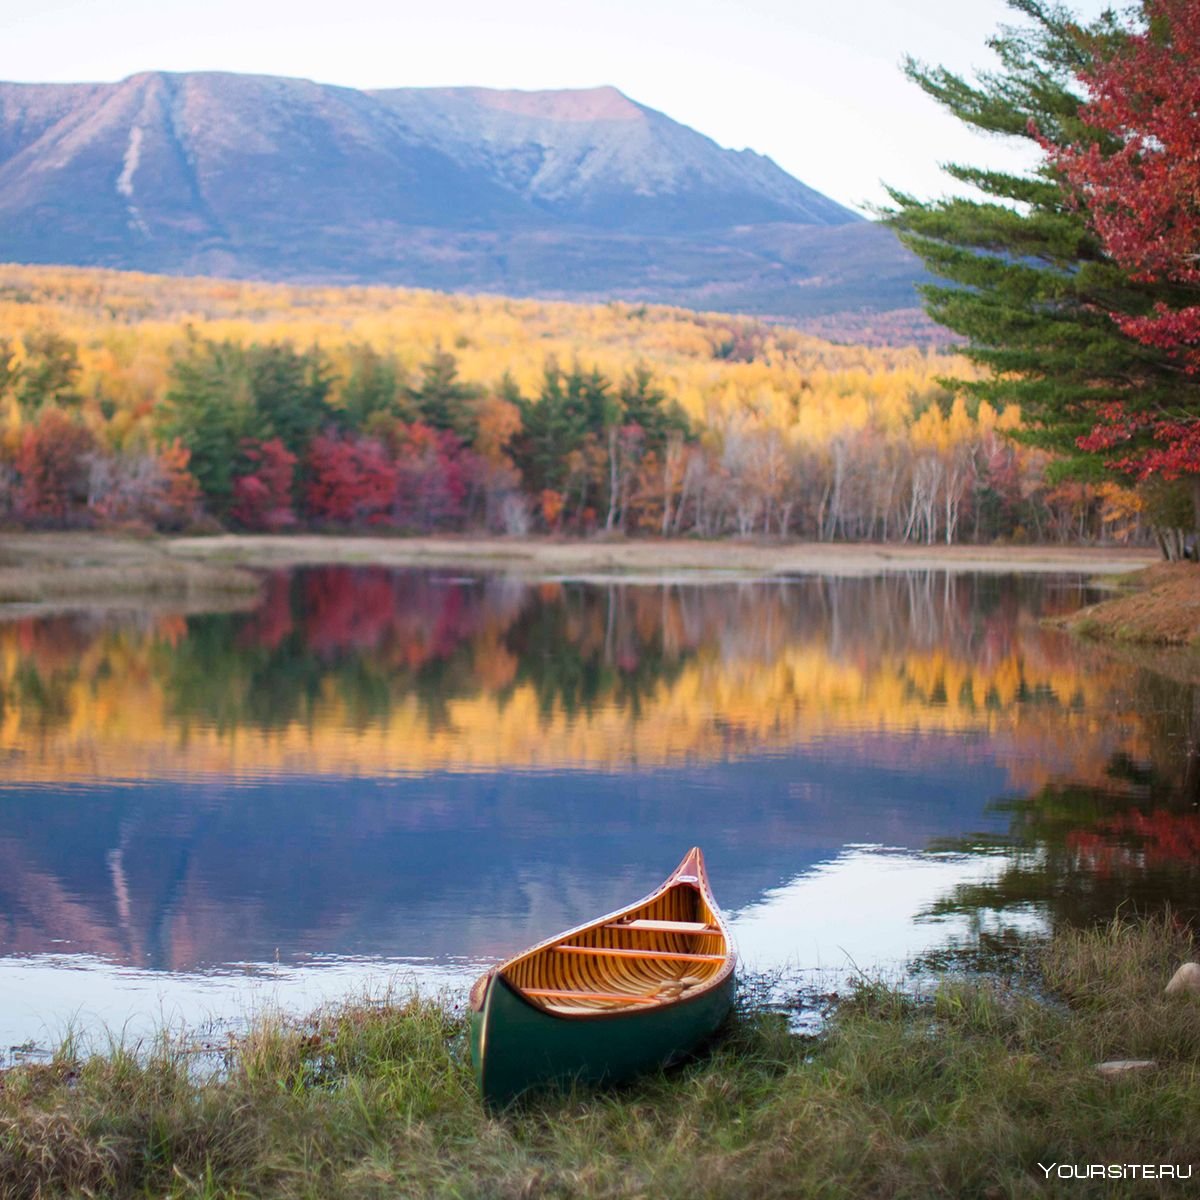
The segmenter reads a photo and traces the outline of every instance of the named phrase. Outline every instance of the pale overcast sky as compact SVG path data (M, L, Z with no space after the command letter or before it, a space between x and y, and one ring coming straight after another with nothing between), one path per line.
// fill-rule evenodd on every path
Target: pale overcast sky
M837 200L856 207L884 200L881 179L922 196L939 195L950 186L937 165L946 159L1009 166L1015 161L998 142L964 130L902 77L899 64L905 53L966 72L992 64L984 39L1011 16L1002 0L850 0L841 4L800 0L428 0L63 0L0 0L0 79L11 81L113 81L142 70L223 70L295 76L355 87L471 85L529 89L610 85L729 146L766 153L793 175ZM1090 17L1109 6L1100 0L1075 0L1073 10Z

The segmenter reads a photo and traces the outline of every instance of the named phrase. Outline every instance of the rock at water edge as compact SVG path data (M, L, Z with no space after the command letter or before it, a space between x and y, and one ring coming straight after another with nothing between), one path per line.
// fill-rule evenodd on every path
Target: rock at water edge
M1186 962L1178 969L1167 985L1165 991L1167 995L1188 994L1200 995L1200 963L1192 962Z

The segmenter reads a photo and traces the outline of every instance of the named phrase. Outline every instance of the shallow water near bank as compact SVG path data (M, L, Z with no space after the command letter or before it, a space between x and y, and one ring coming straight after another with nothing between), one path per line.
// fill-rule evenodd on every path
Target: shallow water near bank
M9 620L0 630L0 1050L104 1025L136 1036L161 1025L237 1022L265 1005L301 1010L387 980L460 998L478 970L553 932L624 904L654 887L693 843L701 845L747 967L828 985L989 933L1024 933L1107 919L1120 906L1195 912L1200 855L1197 689L1121 665L1037 623L1095 598L1083 578L899 573L877 578L710 584L526 583L496 575L339 567L271 573L256 611L218 616L111 610Z

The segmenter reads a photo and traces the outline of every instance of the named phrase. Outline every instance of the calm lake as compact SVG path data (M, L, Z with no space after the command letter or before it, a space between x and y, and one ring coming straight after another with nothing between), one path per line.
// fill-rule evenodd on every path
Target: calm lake
M483 965L651 890L694 843L702 847L747 968L825 987L951 949L1169 903L1185 918L1200 912L1199 690L1124 663L1037 624L1095 598L1081 578L898 573L871 579L798 578L774 583L603 585L363 568L333 568L272 574L255 611L191 616L160 610L15 617L0 622L0 1058L27 1043L50 1044L68 1028L139 1033L162 1024L237 1021L264 1004L300 1009L389 982L462 992Z

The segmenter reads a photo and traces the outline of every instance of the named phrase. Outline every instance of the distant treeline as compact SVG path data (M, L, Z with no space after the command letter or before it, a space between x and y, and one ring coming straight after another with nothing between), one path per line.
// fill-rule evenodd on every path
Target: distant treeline
M745 402L708 407L706 421L686 412L654 369L642 362L616 374L547 356L536 387L523 387L507 372L489 386L463 379L457 355L437 344L415 370L394 352L355 341L334 354L316 344L301 349L291 340L250 341L187 335L173 343L165 380L135 403L115 405L80 390L80 346L49 327L0 341L0 397L9 413L0 452L0 520L25 526L278 530L297 527L430 533L452 531L729 535L937 542L1143 538L1144 500L1114 484L1053 483L1044 457L1007 437L1020 416L940 391L842 395L845 419L830 417L831 404L806 411L801 379L785 420ZM749 361L762 347L745 345L736 331L712 348L711 362Z

